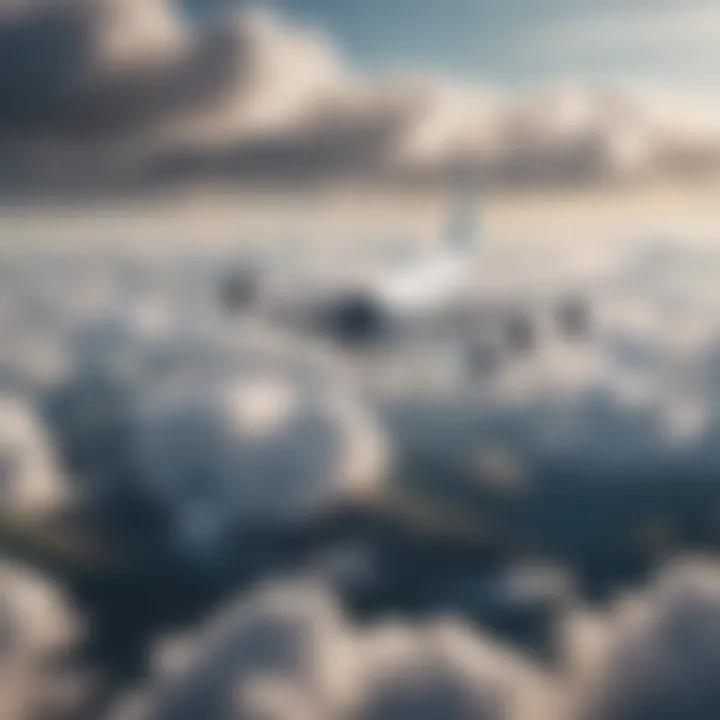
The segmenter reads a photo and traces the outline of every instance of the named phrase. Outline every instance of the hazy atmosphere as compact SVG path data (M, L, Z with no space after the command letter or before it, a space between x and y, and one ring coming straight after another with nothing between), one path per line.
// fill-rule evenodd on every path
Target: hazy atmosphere
M720 5L709 0L503 0L0 0L0 720L716 720L720 671L720 73Z

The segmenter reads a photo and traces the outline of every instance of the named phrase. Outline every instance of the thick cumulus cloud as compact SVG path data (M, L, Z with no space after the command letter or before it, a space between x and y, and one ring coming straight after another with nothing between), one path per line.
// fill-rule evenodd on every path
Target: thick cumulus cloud
M351 626L322 588L306 582L273 585L231 605L197 633L158 646L154 672L147 685L118 707L113 719L181 720L202 711L207 718L326 718L354 720L384 720L392 718L544 719L619 720L666 717L702 720L715 717L717 698L716 670L720 645L716 626L719 609L718 568L714 562L684 560L665 568L644 590L620 599L592 616L582 609L567 619L561 659L552 674L544 672L468 628L451 622L424 626L386 625L360 631Z
M716 671L720 646L717 629L720 610L720 586L717 564L704 561L684 561L667 569L640 595L621 602L607 618L595 619L594 643L586 626L581 632L582 623L577 625L572 636L575 650L569 656L575 664L574 689L580 696L576 716L588 720L633 720L641 718L678 717L696 720L715 717L718 698Z
M435 183L461 160L482 170L490 180L504 185L614 181L667 173L673 175L717 169L720 141L712 129L674 117L666 105L661 111L629 91L565 86L514 98L496 96L477 89L456 89L441 81L425 78L372 81L354 77L328 39L311 29L294 27L267 11L242 12L208 25L191 24L169 0L65 0L55 3L28 1L4 4L0 20L0 146L3 162L2 180L7 190L76 186L80 189L142 186L199 180L296 182L337 178L408 183Z
M362 502L376 495L378 481L387 473L384 439L371 418L353 401L308 392L282 376L248 375L221 385L187 393L170 391L164 398L154 393L140 405L136 429L139 474L148 494L170 509L180 541L194 549L209 545L212 552L231 529L282 529L304 525L345 503Z
M26 403L16 398L0 396L0 515L7 517L41 516L67 505L71 496L70 489L58 466L53 445L42 423L32 408Z
M36 576L25 569L3 562L0 566L0 717L5 719L39 717L51 719L72 717L82 706L91 688L89 675L73 661L73 652L79 650L84 632L81 620L61 591L45 578Z
M106 0L91 2L72 0L58 3L28 3L2 16L3 77L0 82L3 92L1 125L7 140L37 140L59 145L118 142L126 138L138 139L162 130L189 116L207 111L230 99L233 90L243 91L243 74L253 74L252 44L255 35L263 36L252 24L232 24L201 36L184 26L170 3Z
M288 712L303 717L333 717L353 696L357 686L358 658L353 652L351 636L331 598L314 587L297 588L280 584L233 604L194 638L187 639L183 646L172 645L158 653L158 678L151 686L146 717L166 720L195 717L199 713L209 718L262 717L284 717Z
M237 536L252 531L263 532L299 528L339 509L374 501L390 468L391 450L378 421L328 363L304 356L302 346L263 327L248 326L241 333L209 312L177 314L182 301L174 297L168 313L165 305L139 303L89 320L80 320L68 335L74 369L47 395L45 407L64 455L88 497L112 508L119 494L162 510L170 548L184 558L202 562L226 559Z
M414 628L392 625L362 635L355 631L323 589L313 585L293 583L268 587L231 606L197 635L158 653L157 673L143 699L126 716L158 720L180 720L201 714L211 720L238 718L283 718L374 720L397 718L465 718L494 720L556 717L560 706L551 684L537 669L454 623L434 627Z
M368 675L363 698L350 716L359 720L389 720L393 718L427 718L453 717L470 720L481 718L531 718L535 720L557 716L563 707L550 682L539 670L484 638L473 634L469 628L450 623L418 630L387 628L370 641L373 646L367 656L372 668Z

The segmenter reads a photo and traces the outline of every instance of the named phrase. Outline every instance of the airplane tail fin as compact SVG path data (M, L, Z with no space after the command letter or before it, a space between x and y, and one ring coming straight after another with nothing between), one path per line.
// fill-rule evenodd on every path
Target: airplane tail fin
M447 241L449 248L453 253L461 255L473 255L479 251L481 242L481 232L479 216L480 193L479 182L473 173L465 171L458 173L454 179L452 192L453 196L447 232Z

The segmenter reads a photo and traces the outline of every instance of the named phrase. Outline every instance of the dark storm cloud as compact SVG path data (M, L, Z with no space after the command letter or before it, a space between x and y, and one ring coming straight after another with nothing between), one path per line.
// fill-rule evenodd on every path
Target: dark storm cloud
M76 1L39 6L0 16L0 126L4 140L48 140L86 143L91 140L111 140L126 135L134 135L222 100L228 89L243 81L242 72L249 67L244 57L245 41L238 26L216 27L204 33L185 37L179 19L172 16L169 9L156 2L146 4L101 0L93 2ZM137 57L112 58L114 42L127 44L126 53Z
M53 4L37 3L0 14L0 155L3 159L0 180L5 188L50 186L70 181L86 185L96 182L117 182L149 142L159 142L175 125L220 105L230 89L240 86L249 64L244 60L245 44L238 26L217 27L200 34L185 34L185 28L163 3L77 0Z

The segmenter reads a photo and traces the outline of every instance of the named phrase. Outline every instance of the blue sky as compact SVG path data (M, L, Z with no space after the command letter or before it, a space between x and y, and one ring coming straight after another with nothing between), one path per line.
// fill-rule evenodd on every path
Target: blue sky
M355 67L371 72L401 69L427 70L467 80L486 80L505 84L534 83L557 79L603 79L640 80L706 91L719 86L720 74L720 2L714 0L273 0L265 3L304 22L323 28ZM181 0L201 14L215 6L231 4L236 0Z

